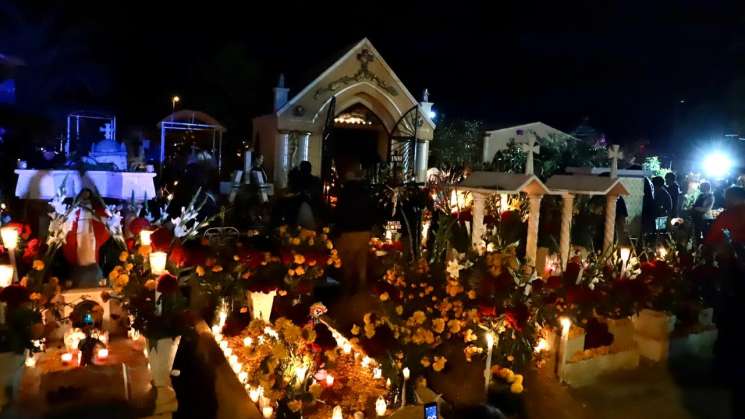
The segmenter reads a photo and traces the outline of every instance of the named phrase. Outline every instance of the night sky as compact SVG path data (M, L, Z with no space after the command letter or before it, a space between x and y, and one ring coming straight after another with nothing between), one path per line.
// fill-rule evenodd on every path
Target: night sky
M183 98L182 107L210 112L226 125L233 140L249 136L251 117L271 110L271 89L280 71L285 72L292 95L348 47L367 35L415 97L427 86L438 113L449 118L483 119L490 128L540 120L563 130L571 130L587 116L592 127L604 132L610 141L624 143L645 139L663 150L675 140L693 141L732 132L745 136L745 14L741 5L714 1L624 1L612 6L598 2L575 3L570 8L562 2L533 3L489 9L475 2L347 2L320 8L320 2L287 2L258 6L258 2L201 2L194 6L181 2L72 2L4 3L0 0L0 53L14 54L30 64L18 70L19 96L29 96L22 105L37 112L62 114L71 108L109 110L117 114L121 133L155 129L155 123L170 112L170 97L175 93ZM41 74L49 74L57 64L41 64L45 69L33 69L35 58L48 47L62 50L64 87L42 103L28 94Z

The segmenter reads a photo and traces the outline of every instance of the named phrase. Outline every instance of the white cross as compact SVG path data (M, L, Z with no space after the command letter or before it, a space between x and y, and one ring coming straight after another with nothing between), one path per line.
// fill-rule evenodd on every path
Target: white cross
M106 123L106 124L98 130L103 133L104 133L104 138L107 139L113 139L114 134L114 130L111 123Z
M520 145L522 150L527 153L527 157L525 169L525 174L530 175L534 174L534 154L540 154L540 146L536 145L534 136L530 136L527 140L527 142Z
M623 152L619 150L620 146L614 144L608 151L608 158L611 159L611 165L610 178L618 178L618 160L623 158Z

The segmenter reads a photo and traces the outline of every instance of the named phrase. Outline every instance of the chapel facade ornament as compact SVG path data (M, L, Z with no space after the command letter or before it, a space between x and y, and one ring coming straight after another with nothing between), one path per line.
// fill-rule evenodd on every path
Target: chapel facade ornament
M328 94L332 94L341 88L356 82L367 81L373 82L382 89L393 96L397 96L398 92L395 88L380 78L367 68L369 63L373 61L375 57L369 50L365 48L358 53L356 58L360 63L360 69L353 75L346 75L332 81L325 86L318 89L314 95L315 101Z

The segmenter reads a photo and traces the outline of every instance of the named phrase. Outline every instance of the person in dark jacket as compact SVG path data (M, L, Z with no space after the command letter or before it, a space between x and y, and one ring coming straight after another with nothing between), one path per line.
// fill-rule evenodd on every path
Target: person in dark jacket
M682 193L681 192L680 187L677 181L677 176L672 172L668 172L665 176L665 186L671 198L672 205L671 210L670 217L674 218L679 216L682 202L681 197Z
M662 217L670 217L671 215L673 206L670 194L665 186L665 183L663 178L659 176L652 177L652 182L654 189L654 209L655 219Z
M367 260L372 227L375 219L374 204L371 198L369 186L361 177L361 170L354 170L347 173L339 195L336 211L336 230L340 234L337 240L337 246L342 263L342 274L343 286L349 294L353 294L359 289L364 289L367 285Z

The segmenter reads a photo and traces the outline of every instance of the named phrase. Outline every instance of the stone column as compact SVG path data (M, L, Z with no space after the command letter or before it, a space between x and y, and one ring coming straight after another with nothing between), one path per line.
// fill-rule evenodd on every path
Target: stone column
M289 134L285 132L286 133L278 133L276 138L275 149L275 157L273 178L275 184L275 188L285 188L287 185L287 177L289 169Z
M471 192L473 197L472 216L472 226L471 233L473 246L477 246L481 242L483 234L485 233L484 219L485 207L485 195L479 192Z
M416 162L415 166L416 182L426 182L426 174L428 167L428 159L429 141L423 140L419 140L416 145Z
M571 225L573 214L574 195L567 193L562 196L562 216L561 221L560 244L560 254L562 266L562 270L565 270L568 260L570 251L571 231Z
M300 134L298 141L298 149L297 153L298 159L298 164L303 161L309 161L309 153L310 137L310 133L306 132Z
M529 264L534 265L536 261L537 249L538 230L540 213L540 206L542 195L529 195L529 214L527 235L526 244L526 259Z
M604 229L603 252L608 251L612 246L614 242L615 224L616 215L617 195L606 195L605 222Z

